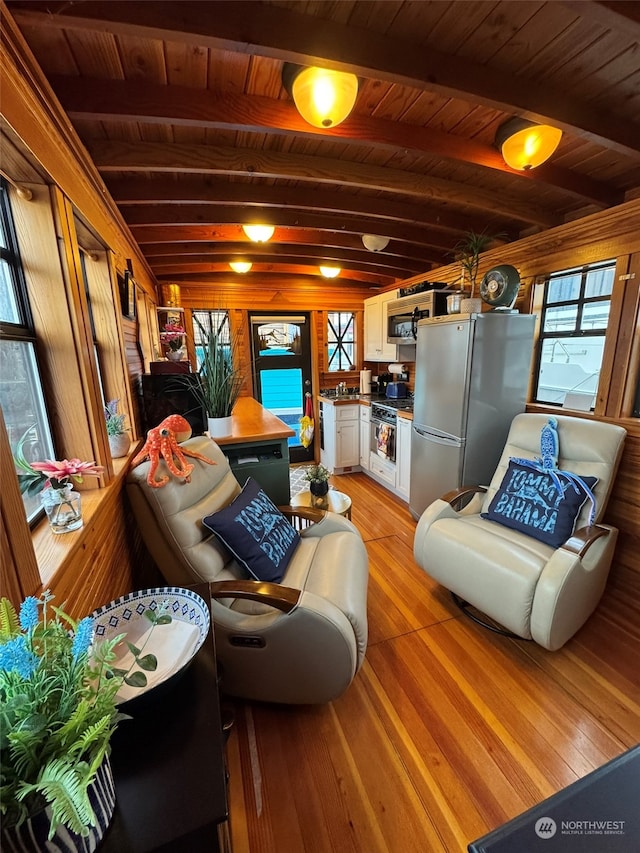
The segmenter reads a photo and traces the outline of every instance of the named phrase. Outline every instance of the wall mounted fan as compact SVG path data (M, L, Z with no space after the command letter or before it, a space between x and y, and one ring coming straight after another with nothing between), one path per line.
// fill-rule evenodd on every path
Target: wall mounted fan
M520 285L520 278L517 269L510 265L501 265L489 271L483 278L480 285L480 295L483 301L498 310L507 310L512 308L516 301Z

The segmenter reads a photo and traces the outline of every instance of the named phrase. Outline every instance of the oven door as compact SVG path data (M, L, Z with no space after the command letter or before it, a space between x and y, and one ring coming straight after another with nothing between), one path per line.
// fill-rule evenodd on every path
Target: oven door
M371 420L372 444L371 448L374 453L392 463L396 462L396 425L387 422L373 419Z

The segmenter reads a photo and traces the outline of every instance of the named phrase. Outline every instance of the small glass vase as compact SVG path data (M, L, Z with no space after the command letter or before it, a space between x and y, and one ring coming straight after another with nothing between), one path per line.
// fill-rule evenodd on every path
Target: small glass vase
M70 532L83 527L83 521L81 511L81 497L79 493L73 490L73 483L67 483L61 488L49 487L40 493L41 503L45 510L52 532L58 534Z

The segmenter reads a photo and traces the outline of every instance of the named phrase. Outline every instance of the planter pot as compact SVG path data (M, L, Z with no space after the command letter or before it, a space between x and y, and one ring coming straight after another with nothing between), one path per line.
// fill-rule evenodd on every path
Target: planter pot
M461 299L460 304L460 311L463 313L480 313L482 310L482 298L465 298Z
M328 494L329 486L328 481L321 481L313 480L309 482L309 486L311 493L315 496L320 497L324 496Z
M176 351L168 350L166 354L168 360L175 362L181 361L184 356L184 351L181 349Z
M232 434L232 416L217 418L208 418L208 430L210 438L214 438L226 437Z
M112 458L118 458L126 456L129 450L131 442L130 436L126 433L120 433L122 434L112 435L108 435L110 450Z
M84 837L72 832L63 825L59 826L52 839L48 840L50 826L51 808L47 807L29 817L18 827L2 827L2 851L20 851L20 853L43 853L43 851L65 851L65 853L93 853L98 847L111 821L115 806L115 789L109 760L106 756L92 784L88 787L88 798L95 816L96 825L89 828L89 835Z
M73 490L73 484L68 483L61 489L48 488L40 493L41 504L45 510L52 532L58 534L74 531L82 527L83 523L81 511L81 498L79 493Z

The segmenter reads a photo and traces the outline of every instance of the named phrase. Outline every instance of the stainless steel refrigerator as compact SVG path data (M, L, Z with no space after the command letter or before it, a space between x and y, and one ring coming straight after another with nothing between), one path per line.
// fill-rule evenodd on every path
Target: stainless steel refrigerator
M492 311L478 314L447 315L419 321L416 345L416 366L411 451L410 509L417 520L428 505L448 491L463 485L488 484L495 470L513 417L525 409L532 355L535 317L531 315Z

